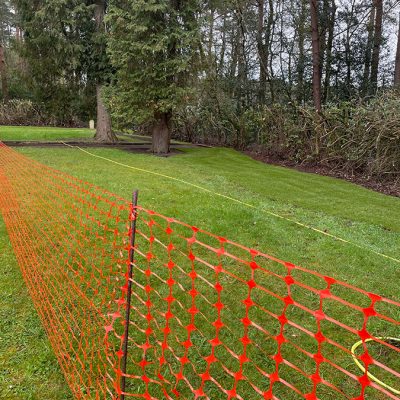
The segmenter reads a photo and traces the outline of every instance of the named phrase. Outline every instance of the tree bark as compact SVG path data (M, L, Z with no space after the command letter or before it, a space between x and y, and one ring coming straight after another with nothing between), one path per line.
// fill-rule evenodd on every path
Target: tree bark
M97 122L96 129L95 140L99 142L112 143L117 141L116 135L112 132L110 115L104 104L102 97L102 86L98 84L96 88L97 106Z
M368 33L366 49L365 53L364 66L363 78L362 85L362 95L365 96L368 94L370 85L370 80L371 60L371 56L373 45L374 24L375 18L375 7L376 6L372 5L367 29Z
M227 22L227 18L226 11L225 11L222 16L223 20L222 29L222 37L221 48L219 58L219 65L217 73L217 75L222 76L224 75L225 62L226 44L226 36Z
M351 22L349 22L353 19L354 11L354 1L352 4L349 20L346 25L346 37L344 45L345 49L344 60L345 58L346 72L345 86L346 94L346 98L350 100L352 92L351 83L352 60L351 57L352 53L351 44Z
M21 41L22 39L22 34L21 30L18 26L14 29L16 29L16 33L15 35L16 41Z
M274 23L274 8L272 0L268 0L269 7L268 14L268 18L265 26L265 0L257 0L258 17L257 30L257 46L259 62L259 85L258 96L260 104L265 104L266 94L267 80L270 84L272 102L274 97L273 88L273 83L271 79L272 67L270 72L268 71L269 65L272 59L270 46L271 44L271 36Z
M305 94L304 86L304 82L305 60L306 62L305 53L305 37L306 5L306 0L301 0L301 8L299 17L298 30L298 48L299 54L297 66L297 93L296 97L299 104L301 104L304 102Z
M248 72L248 64L246 54L246 29L244 21L243 10L241 5L238 5L236 12L238 28L238 41L237 46L238 54L237 52L238 66L238 75L237 77L238 81L236 93L237 107L238 112L241 113L243 109L247 106L246 95Z
M312 43L313 72L313 94L314 106L317 112L321 111L321 84L320 61L320 45L319 41L318 20L318 0L310 0L311 12Z
M8 85L7 72L7 68L6 64L4 48L2 44L0 42L0 73L1 77L2 97L4 102L7 102L9 97Z
M231 54L231 62L229 68L229 77L232 82L235 78L237 69L238 59L238 35L239 35L236 24L232 23L231 34L231 39L230 44L232 49ZM232 90L232 96L234 91L235 90Z
M268 0L269 8L269 12L267 24L266 35L265 42L268 50L267 53L267 61L269 58L269 67L268 80L270 88L271 98L271 102L275 104L275 89L274 80L273 57L273 39L275 32L275 23L276 23L274 15L274 4L273 0Z
M257 34L257 45L259 60L259 75L260 73L259 82L259 93L258 95L260 104L264 104L265 100L266 91L267 73L267 55L266 44L264 44L263 35L264 37L264 0L257 0L258 15Z
M395 64L395 65L394 86L399 87L400 87L400 14L399 17L399 27L397 41L397 48Z
M105 32L104 22L104 18L106 10L106 0L95 0L95 15L96 27L98 32Z
M208 59L208 69L209 73L211 70L211 75L215 77L215 57L213 51L214 28L215 23L214 18L215 20L215 11L213 7L210 11L209 20L208 41L207 45Z
M330 84L332 65L332 53L333 45L334 33L336 14L337 7L336 6L335 0L332 0L329 20L328 27L328 36L326 50L325 73L325 77L323 97L323 101L324 105L328 101L330 89Z
M171 133L170 128L170 124L172 113L170 112L155 113L155 120L152 129L152 151L154 154L163 155L168 154L170 150L170 139Z
M97 122L96 129L95 140L99 142L105 142L112 143L117 141L117 137L112 131L111 122L111 118L109 113L103 101L102 96L102 88L103 86L98 77L96 86L97 108ZM97 30L99 32L105 32L104 19L106 8L106 0L95 0L95 18ZM103 48L102 51L106 51Z
M319 17L319 23L320 45L320 73L322 78L323 69L325 62L327 46L327 39L330 11L330 0L322 0L322 13Z
M380 51L382 39L382 29L383 7L383 0L374 0L374 4L376 8L375 26L374 33L374 39L373 43L374 45L372 53L371 66L371 94L376 93L378 85L378 77L379 63Z

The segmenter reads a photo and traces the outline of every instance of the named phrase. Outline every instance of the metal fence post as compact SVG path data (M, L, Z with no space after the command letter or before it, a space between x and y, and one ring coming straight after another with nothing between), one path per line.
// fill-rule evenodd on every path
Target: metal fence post
M120 400L125 400L126 378L125 376L127 367L128 344L129 338L129 333L130 315L131 305L132 285L133 269L135 250L134 251L136 231L137 212L138 196L138 192L136 189L133 193L132 202L132 216L131 227L129 256L128 277L128 282L126 304L125 326L124 329L123 354L121 369L121 383L120 381L121 395Z

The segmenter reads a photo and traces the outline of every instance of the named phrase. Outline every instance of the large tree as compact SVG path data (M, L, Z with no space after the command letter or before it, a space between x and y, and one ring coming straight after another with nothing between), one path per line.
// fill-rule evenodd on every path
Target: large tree
M376 10L374 31L373 44L372 56L371 61L371 89L374 94L377 90L378 84L378 77L380 56L382 40L382 31L383 9L383 0L373 0L373 4Z
M318 0L310 0L311 18L312 42L313 75L312 82L313 90L313 94L314 106L317 111L321 111L321 74L320 63L321 53L319 31L318 4Z
M373 45L373 39L375 19L376 10L374 5L370 9L367 30L368 33L364 58L364 66L362 84L362 95L364 96L368 94L370 86L370 78L371 60Z
M397 23L395 16L400 3L396 0L131 0L13 0L19 7L25 39L20 41L25 50L27 69L33 82L32 90L24 92L47 108L56 121L66 122L68 115L83 115L86 120L95 114L97 92L98 126L105 128L95 136L112 140L107 109L111 110L114 124L119 127L139 127L141 131L153 131L155 152L167 152L172 120L174 127L180 127L185 116L191 116L184 127L193 133L196 119L202 120L207 112L216 130L204 129L204 135L210 143L236 135L238 144L255 138L246 137L247 125L251 125L252 113L279 104L283 106L315 104L317 110L321 104L339 103L372 94L379 80L382 90L393 81L394 35ZM12 49L6 48L9 84L11 97L17 93L13 88L14 77ZM219 129L219 122L227 120L226 124Z
M195 60L199 45L199 31L196 16L198 9L198 0L110 0L109 5L109 21L111 30L108 49L113 66L118 70L110 101L117 113L131 118L137 123L152 123L153 152L158 154L169 153L171 122L175 108L186 100L190 91L188 83L191 77L195 75Z
M54 115L57 123L68 123L74 118L74 114L86 118L95 112L95 100L97 97L97 125L96 140L109 142L115 140L115 136L111 133L110 118L108 112L102 100L102 87L109 80L111 72L105 50L105 34L104 15L106 11L106 0L71 0L67 2L63 0L38 0L34 2L27 0L14 0L17 7L20 25L24 33L24 40L19 46L22 55L28 62L33 95L37 101L46 104L49 114Z
M116 135L112 132L111 119L110 114L103 99L103 86L108 83L111 73L106 52L106 38L107 30L104 18L107 10L107 0L95 0L95 14L96 30L94 34L93 47L94 54L93 55L96 61L93 65L96 88L97 110L97 124L95 137L96 141L105 142L115 142L117 139Z

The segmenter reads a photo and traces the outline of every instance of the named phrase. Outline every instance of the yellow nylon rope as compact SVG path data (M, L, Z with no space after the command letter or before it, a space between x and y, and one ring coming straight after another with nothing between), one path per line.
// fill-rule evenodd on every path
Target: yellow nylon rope
M362 372L365 373L366 371L365 367L360 363L355 354L356 349L362 344L364 343L361 339L353 345L351 349L352 357L355 363ZM368 377L381 386L384 387L394 393L400 395L400 390L398 390L388 385L379 379L369 372L367 372ZM395 341L400 343L400 339L399 338L389 337L378 337L375 339L384 340L390 340ZM366 343L375 340L373 339L366 339L365 342Z
M78 146L75 146L62 142L66 146L79 149L81 151L89 155L123 167L158 176L191 186L198 189L229 200L245 206L265 213L275 217L289 222L331 238L371 252L377 255L393 261L400 264L400 260L369 248L350 241L316 228L310 226L295 220L267 210L261 209L251 204L235 198L211 190L206 188L184 180L160 173L132 166L101 156L92 153Z

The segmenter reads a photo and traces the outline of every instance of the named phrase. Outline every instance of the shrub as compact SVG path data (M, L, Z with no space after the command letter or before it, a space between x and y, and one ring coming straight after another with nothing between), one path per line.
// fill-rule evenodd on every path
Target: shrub
M241 109L221 90L213 88L202 94L196 104L190 104L178 111L175 121L174 136L179 139L215 145L227 145L240 149L253 148L267 156L296 163L316 164L325 166L351 174L360 174L382 180L395 178L400 172L400 96L396 91L384 93L367 103L357 102L346 102L339 105L327 105L322 113L318 113L310 106L300 106L293 104L267 106L256 108Z
M56 116L51 110L47 110L43 105L38 104L26 99L14 99L4 103L0 103L0 125L29 125L33 126L40 125L78 127L86 126L87 124L82 122L79 117L72 115L71 110L67 110L67 112L62 113L62 109Z
M19 100L16 99L8 101L7 103L0 103L0 124L5 125L38 125L44 123L44 119L41 111L39 107L29 100Z

